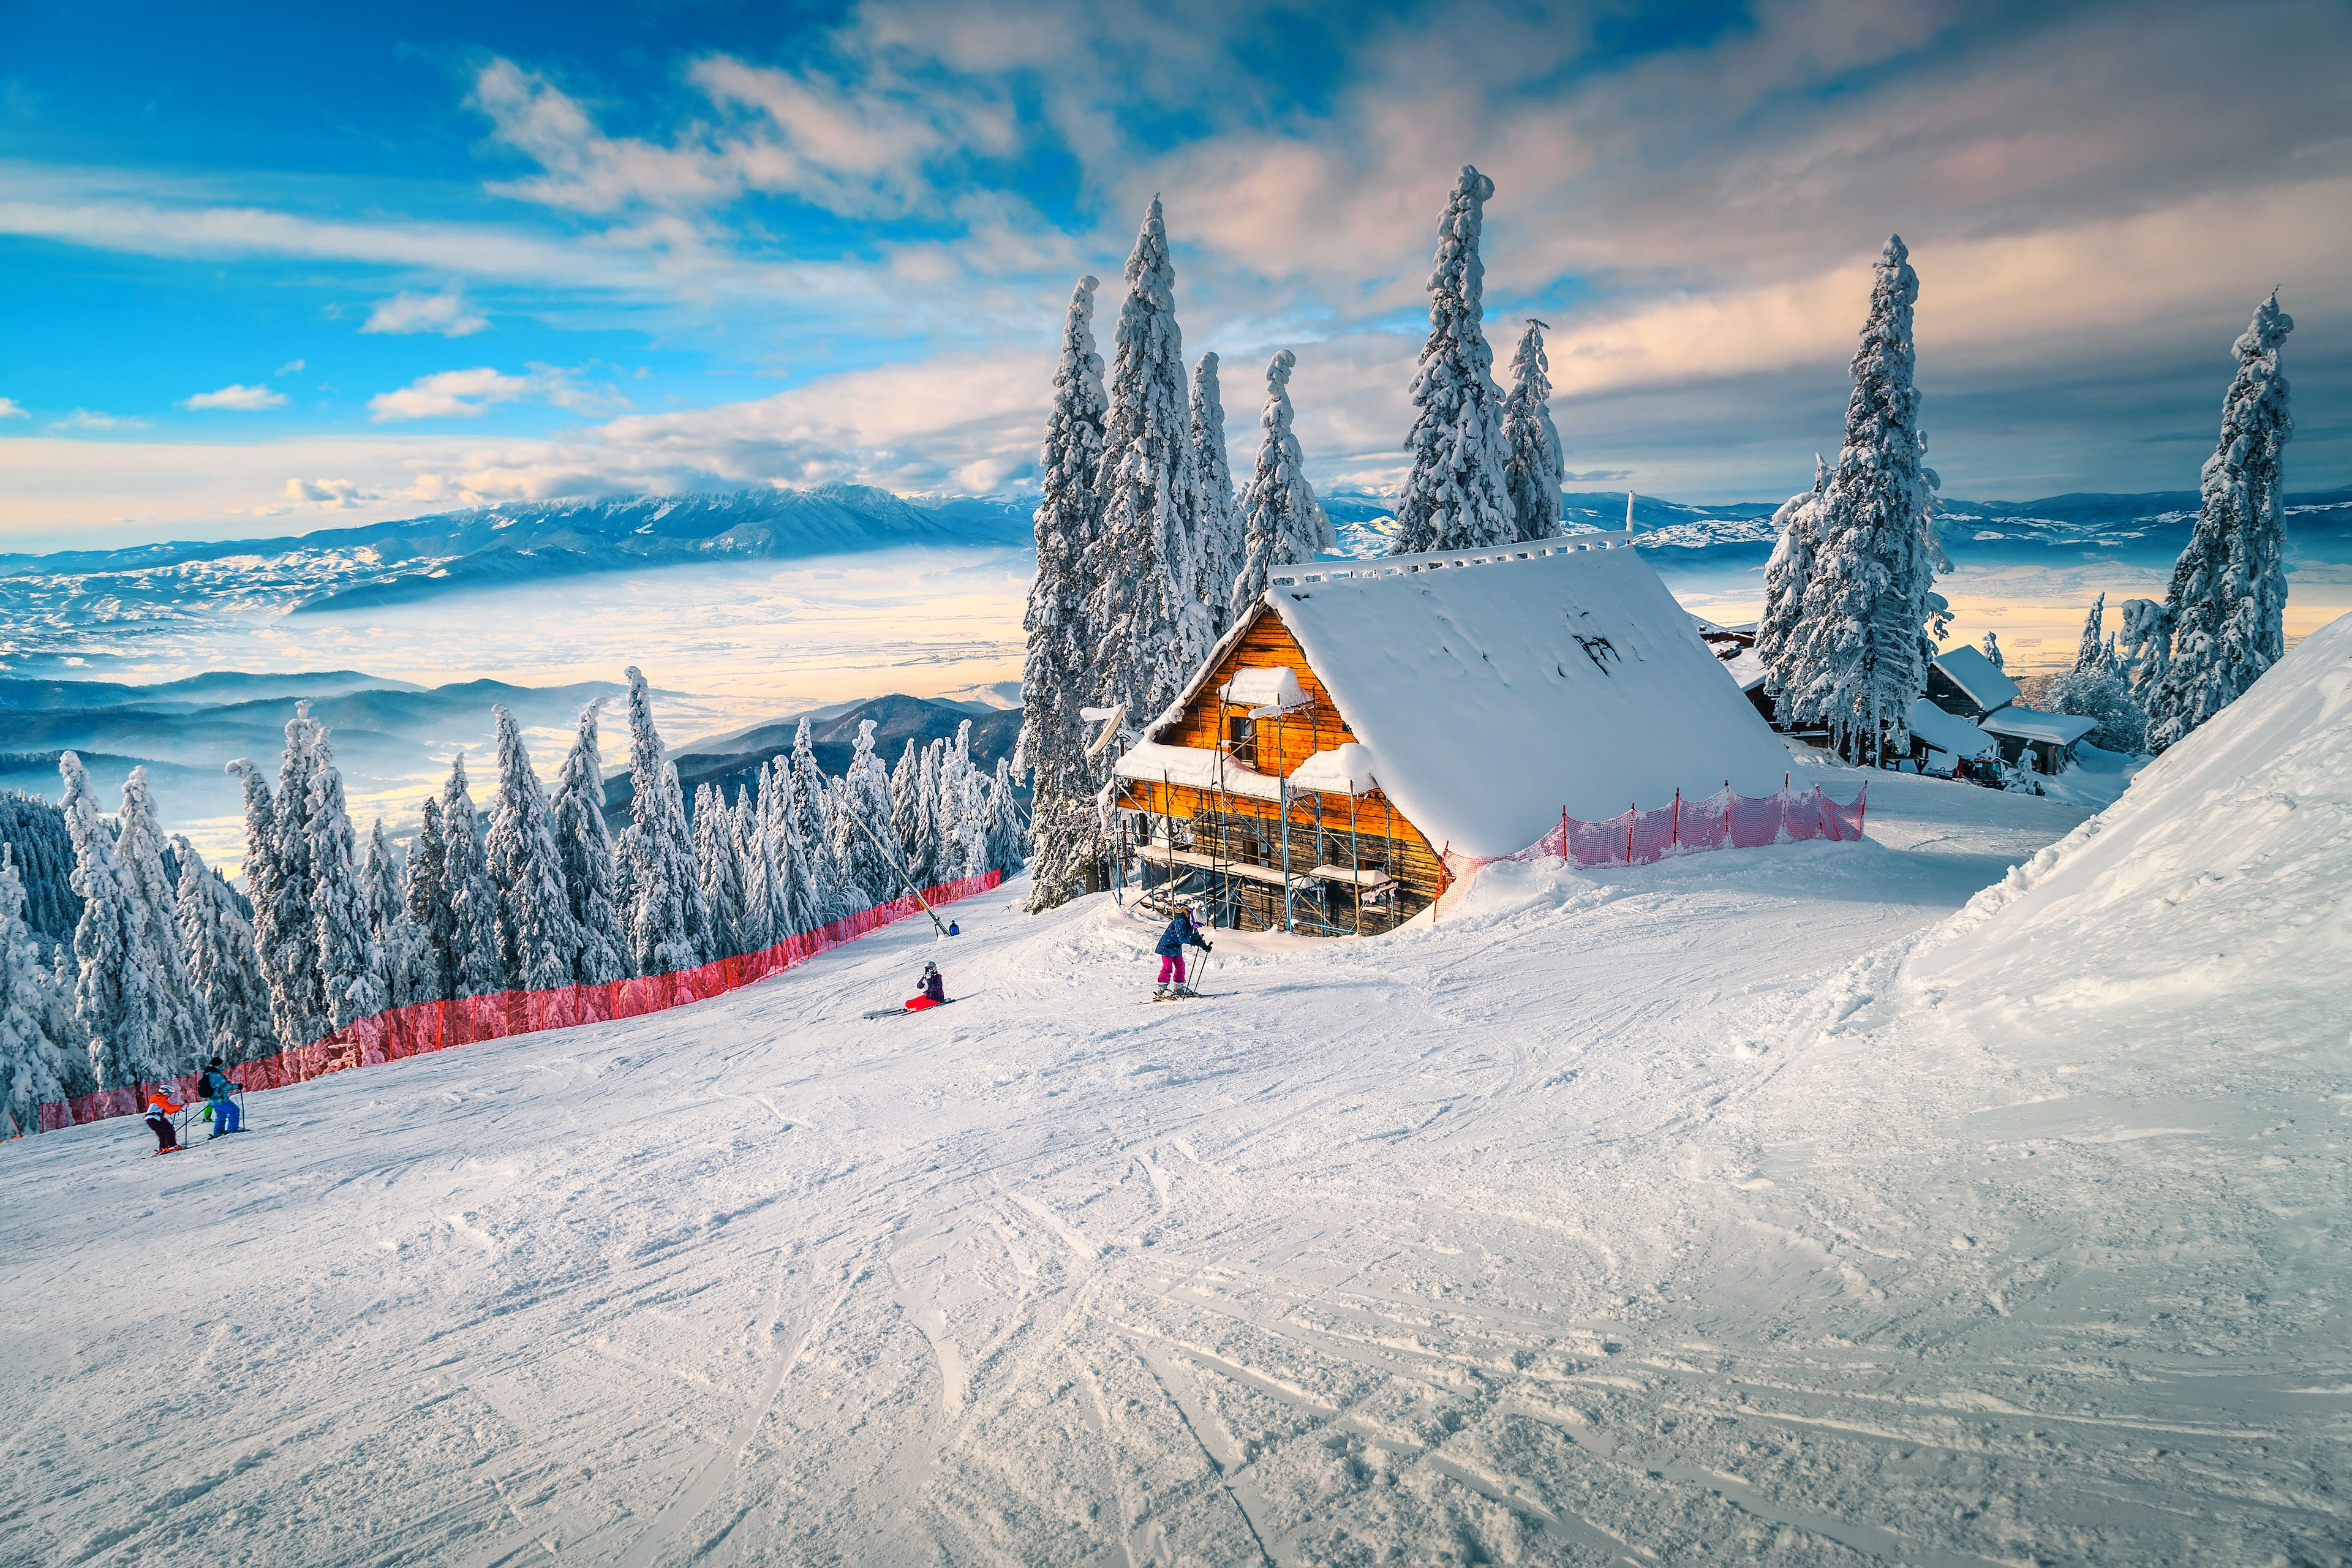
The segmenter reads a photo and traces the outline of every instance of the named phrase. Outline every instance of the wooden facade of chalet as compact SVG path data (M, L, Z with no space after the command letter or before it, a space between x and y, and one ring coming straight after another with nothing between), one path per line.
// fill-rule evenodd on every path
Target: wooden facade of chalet
M1157 731L1160 743L1217 753L1234 765L1232 780L1283 780L1278 799L1219 785L1121 777L1117 795L1121 859L1140 868L1149 887L1180 881L1204 889L1219 925L1241 929L1296 929L1327 935L1384 931L1431 905L1444 889L1444 874L1437 851L1376 784L1355 793L1289 787L1287 780L1309 758L1359 740L1289 628L1261 605L1237 639L1230 640L1210 676L1198 683L1177 720ZM1273 713L1221 697L1239 671L1290 669L1304 694L1305 703Z

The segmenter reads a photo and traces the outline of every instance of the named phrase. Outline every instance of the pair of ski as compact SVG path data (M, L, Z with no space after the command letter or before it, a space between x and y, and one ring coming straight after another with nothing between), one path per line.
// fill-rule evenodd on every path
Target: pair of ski
M1144 1005L1201 999L1211 999L1223 994L1189 990L1156 994L1146 999Z
M961 999L951 997L936 1004L930 1008L918 1009L903 1005L866 1012L862 1016L867 1020L903 1016L919 1011L931 1011L937 1007L949 1005Z

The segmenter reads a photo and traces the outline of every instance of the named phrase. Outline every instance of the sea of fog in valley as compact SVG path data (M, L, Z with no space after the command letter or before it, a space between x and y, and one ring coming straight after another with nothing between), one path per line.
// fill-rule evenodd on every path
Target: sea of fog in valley
M326 698L355 815L404 837L459 748L487 774L496 701L515 709L542 773L552 774L583 700L619 689L624 668L639 665L658 691L658 719L672 750L725 751L723 737L764 722L891 693L994 708L1017 702L1024 604L1034 560L1018 505L970 500L920 506L858 486L813 491L562 503L475 510L277 540L0 558L0 785L57 796L57 752L79 750L108 792L135 765L147 765L168 823L212 858L236 862L243 846L238 795L221 765L239 754L268 762L295 698ZM1946 504L1942 530L1955 568L1937 584L1953 606L1952 642L1998 632L2013 670L2029 674L2069 662L2093 598L2160 597L2195 505L2191 493ZM1642 496L1634 505L1638 542L1687 609L1727 625L1755 617L1772 536L1769 504L1694 507ZM2291 497L2291 641L2352 607L2352 492ZM1386 548L1383 497L1327 497L1345 553L1374 555ZM1622 527L1623 492L1569 496L1570 528ZM626 762L625 731L606 725L607 766ZM282 679L230 682L224 672Z

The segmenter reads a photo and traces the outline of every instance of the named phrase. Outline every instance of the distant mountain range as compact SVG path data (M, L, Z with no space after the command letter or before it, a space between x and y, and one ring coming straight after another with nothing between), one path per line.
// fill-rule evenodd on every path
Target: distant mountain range
M274 539L170 543L44 554L0 554L0 616L35 620L89 610L100 599L119 605L204 603L227 607L306 613L391 605L464 592L530 585L584 574L735 560L783 560L907 545L1020 545L1033 538L1029 504L964 497L919 505L869 486L834 484L815 488L499 505Z
M2170 567L2185 544L2200 504L2197 491L2132 494L2072 494L2023 502L1945 500L1938 513L1939 531L1955 566L2030 564L2076 566L2086 561L2108 561L2133 568ZM1776 540L1769 521L1780 502L1760 502L1703 506L1638 496L1634 506L1635 542L1664 573L1742 570L1763 565ZM2352 488L2286 497L2290 567L2352 565ZM1345 553L1360 558L1385 553L1393 522L1393 498L1343 491L1323 499ZM1565 527L1621 531L1625 523L1625 492L1570 492L1564 497Z

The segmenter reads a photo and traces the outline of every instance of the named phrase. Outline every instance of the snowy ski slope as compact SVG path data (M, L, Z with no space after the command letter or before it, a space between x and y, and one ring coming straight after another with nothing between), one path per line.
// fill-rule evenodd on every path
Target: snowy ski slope
M2344 1560L2352 1341L2341 1318L2345 1014L2294 1009L2250 1034L2151 1009L2106 1032L2096 1002L2037 1016L1966 963L1932 986L1905 968L1980 929L1953 912L2084 819L2081 809L1938 782L1874 776L1868 843L1798 845L1600 872L1497 868L1444 925L1358 944L1222 938L1202 1003L1144 1007L1152 927L1094 898L1042 919L1013 913L1022 885L958 907L965 936L943 946L911 921L745 993L662 1016L472 1047L253 1098L254 1134L157 1161L136 1124L107 1123L0 1148L0 1561L100 1563L2326 1563ZM937 954L962 1004L940 1014L865 1023ZM2329 833L2278 842L2329 869L2338 975L2347 841L2338 793ZM2045 964L2109 916L2090 908L2036 939Z

